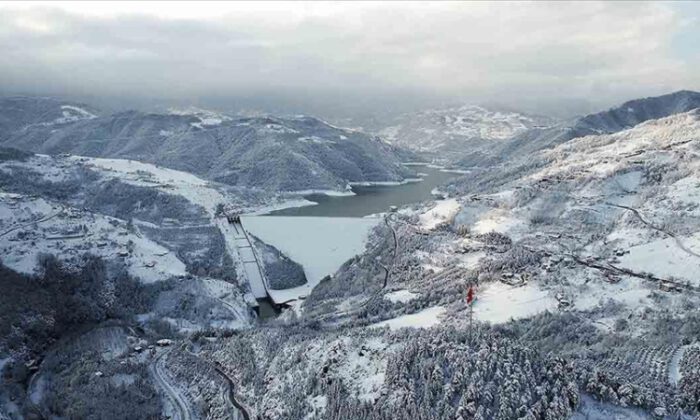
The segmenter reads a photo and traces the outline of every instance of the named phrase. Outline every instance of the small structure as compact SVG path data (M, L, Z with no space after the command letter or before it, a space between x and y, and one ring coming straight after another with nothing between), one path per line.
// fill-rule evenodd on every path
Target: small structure
M514 287L518 287L526 285L528 281L529 276L527 273L515 274L511 272L502 272L501 282Z
M157 340L156 343L158 346L163 347L170 346L173 342L172 340L168 339L159 339L161 340Z
M614 274L607 273L606 275L605 273L604 280L607 282L613 284L619 283L621 280L622 279L618 276Z
M25 367L31 372L35 372L39 370L39 364L37 360L35 359L31 359L29 362L25 363Z
M676 284L671 282L665 281L661 281L659 285L659 289L665 292L681 292L682 288Z
M558 303L558 308L561 310L566 310L571 307L571 302L562 292L556 294L555 298L557 299Z

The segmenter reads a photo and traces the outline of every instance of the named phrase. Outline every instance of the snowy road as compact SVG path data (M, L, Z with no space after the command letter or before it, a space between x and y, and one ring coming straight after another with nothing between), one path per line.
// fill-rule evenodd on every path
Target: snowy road
M230 378L223 370L218 367L214 367L217 373L224 378L228 385L228 389L227 398L233 409L231 418L234 420L250 420L250 417L246 410L235 398L234 387L234 383Z
M682 378L682 373L680 367L681 362L687 350L693 347L700 347L700 343L692 343L694 344L684 345L679 347L673 354L669 363L668 372L668 378L670 383L677 386L680 382Z
M174 418L181 420L190 420L195 417L191 413L191 409L189 406L185 397L181 396L177 389L169 383L165 372L164 361L166 355L169 354L172 349L167 349L156 357L154 361L149 367L149 369L153 375L157 384L164 392L167 398L172 403L171 407L177 413L172 413Z
M46 217L26 223L20 224L21 225L16 225L5 231L0 234L0 238L14 231L34 224L38 224L50 220L54 218L65 211L65 209L62 205L60 210Z

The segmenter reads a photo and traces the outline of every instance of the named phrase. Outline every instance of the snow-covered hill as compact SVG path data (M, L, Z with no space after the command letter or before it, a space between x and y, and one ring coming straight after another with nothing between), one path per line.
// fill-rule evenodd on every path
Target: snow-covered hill
M331 190L344 191L349 183L362 182L397 182L412 176L412 172L400 164L402 159L395 148L374 137L355 131L338 128L311 117L278 118L274 117L236 118L200 109L171 110L169 114L153 114L131 111L98 117L79 107L58 108L63 114L40 119L41 123L27 120L25 124L0 124L0 144L34 152L54 154L65 153L96 157L134 159L196 174L203 177L232 185L264 188L271 191ZM35 114L48 105L42 100L36 98L33 113L22 108L21 113ZM0 102L0 114L4 113L3 104L13 105L8 101Z
M572 121L545 128L540 127L532 128L517 134L511 138L499 143L493 144L487 149L465 150L455 164L462 167L484 167L500 165L510 165L512 161L529 159L532 154L544 149L551 148L575 138L597 134L613 133L630 128L647 120L661 118L680 113L686 112L700 107L700 93L691 91L679 91L667 95L631 100L611 109L581 117Z
M255 304L250 295L251 288L242 266L242 258L229 243L235 241L228 231L218 209L254 210L267 205L283 204L285 199L265 192L215 183L187 173L132 160L93 158L68 155L56 156L5 153L0 164L0 259L5 266L20 273L37 274L42 255L52 255L68 267L79 268L87 255L97 257L116 267L123 267L128 274L144 283L154 283L188 279L181 285L186 289L193 287L186 282L199 282L206 286L199 298L225 299L223 305L237 310L229 317L207 319L200 314L197 318L179 322L177 327L189 330L216 324L236 328L248 325L251 321L248 307ZM277 252L277 258L286 258Z
M15 96L11 97L0 97L0 141L4 140L12 133L34 127L42 127L54 129L69 123L96 118L98 114L97 110L87 105L62 100L57 98L43 97Z
M351 330L388 326L395 348L373 358L372 364L395 363L395 356L411 346L402 340L415 335L433 337L469 330L469 310L465 304L466 284L473 284L476 291L473 316L478 325L497 325L496 329L550 355L568 359L579 391L622 406L635 406L659 413L674 410L694 392L689 371L682 385L673 375L674 386L669 385L670 365L675 373L695 360L676 351L682 344L696 341L700 320L695 310L700 298L700 109L648 121L616 133L585 136L531 155L529 159L537 162L536 170L504 171L491 175L504 180L469 191L474 185L468 176L461 180L464 189L452 190L453 199L401 210L375 231L365 253L343 266L332 279L319 285L302 306L304 319ZM457 213L438 226L425 224L445 207L455 208ZM362 384L362 380L341 379L349 390ZM391 398L378 397L374 404L390 404ZM335 360L342 365L346 359L342 355ZM686 414L696 409L684 404ZM394 380L387 374L384 385ZM392 385L385 392L391 396Z
M531 128L549 126L554 122L550 119L522 114L515 112L491 110L476 105L464 105L464 106L439 109L432 109L400 116L389 126L379 131L379 135L385 138L390 142L420 152L427 152L435 156L442 154L450 154L481 146L485 142L505 140L523 132Z

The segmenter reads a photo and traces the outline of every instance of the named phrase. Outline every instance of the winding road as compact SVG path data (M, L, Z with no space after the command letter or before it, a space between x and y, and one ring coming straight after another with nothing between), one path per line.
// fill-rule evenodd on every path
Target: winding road
M226 382L228 386L228 392L226 393L226 397L233 409L231 411L231 420L250 420L251 418L244 406L237 401L235 397L235 385L233 380L226 374L224 370L219 367L218 364L213 363L206 359L201 357L190 349L189 345L185 345L184 350L189 354L197 358L210 365Z
M633 208L621 205L610 203L606 203L607 205L627 210L631 212L645 225L652 229L662 233L672 238L680 249L692 256L700 258L700 254L697 253L687 247L675 234L653 224L644 219L641 214L638 210Z
M29 222L16 225L1 233L0 234L0 238L16 230L21 229L28 226L45 222L61 214L65 211L65 208L62 206L61 210L60 210L55 213L40 219Z
M234 383L228 375L221 369L217 366L214 366L215 371L224 378L228 385L228 399L230 403L233 407L231 419L235 420L249 420L251 419L245 408L235 399L234 387Z
M165 356L171 352L173 348L169 348L158 355L149 367L149 369L153 375L158 385L164 392L166 396L171 402L173 409L178 413L173 413L175 418L182 420L190 420L194 418L192 414L191 409L185 397L181 396L177 389L172 385L170 383L165 372L164 362Z

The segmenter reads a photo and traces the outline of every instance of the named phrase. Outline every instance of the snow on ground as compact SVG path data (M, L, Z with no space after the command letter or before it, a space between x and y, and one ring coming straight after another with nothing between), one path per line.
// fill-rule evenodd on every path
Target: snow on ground
M479 251L477 252L471 252L466 254L462 254L459 258L461 262L460 261L460 265L466 268L471 269L477 268L480 260L486 256L486 252Z
M460 205L456 199L448 199L446 200L436 201L435 206L419 216L420 225L427 230L432 230L441 225L446 223L450 223L456 216L460 209Z
M357 195L348 188L344 191L329 190L319 189L313 189L290 191L286 191L282 194L291 194L303 196L317 194L330 196L335 197L352 196Z
M478 290L476 295L477 299L474 304L474 318L478 320L493 323L503 323L513 319L525 318L547 310L557 310L557 300L551 296L548 291L542 289L531 283L521 287L515 287L498 282L487 285L483 290Z
M529 177L533 180L542 179L562 174L582 173L601 178L613 177L617 171L625 167L627 159L640 159L647 158L648 153L654 153L654 159L661 160L668 155L667 147L672 145L694 140L700 130L700 114L697 109L689 112L674 115L661 119L647 121L629 129L614 134L587 136L571 140L544 153L557 161L557 165L551 165Z
M422 182L424 178L407 178L401 181L370 181L348 182L348 186L395 186L404 185L409 183L413 183Z
M626 227L621 229L617 229L608 234L606 241L608 243L613 244L618 248L630 248L647 242L647 238L649 233L649 230L645 228L632 228Z
M670 361L669 360L668 374L669 382L674 385L678 385L682 378L682 373L680 367L680 363L684 356L687 350L692 347L700 347L700 343L692 343L694 344L685 345L681 346L674 352Z
M82 108L76 106L70 105L63 105L60 107L62 116L57 118L52 121L40 123L35 125L44 126L49 126L57 124L64 124L78 121L82 120L91 119L97 118L97 116L86 110Z
M308 397L307 401L312 408L312 412L311 412L304 417L305 420L309 420L315 418L321 418L325 412L328 403L326 395L318 395L320 396Z
M298 198L294 199L291 199L279 202L279 203L269 205L257 208L254 212L246 213L246 215L253 216L264 215L272 212L289 208L303 207L310 206L318 205L318 203L302 198Z
M624 407L598 401L586 394L581 393L581 403L571 418L573 420L645 420L650 419L653 417L640 409Z
M689 176L679 180L671 185L670 185L666 194L671 200L687 203L696 204L700 203L700 177L696 176Z
M520 219L513 217L511 213L501 209L494 209L481 215L481 218L475 222L471 230L475 233L480 234L484 234L492 231L505 234L511 234L519 228L524 227L524 224Z
M680 247L674 238L665 238L629 248L629 254L620 257L620 266L634 271L651 273L661 278L675 278L689 281L693 284L700 285L700 256L693 255ZM700 232L692 236L683 238L678 238L687 249L696 254L700 255Z
M392 330L409 327L416 328L429 328L440 323L442 315L445 313L445 308L441 306L436 306L427 308L413 314L404 315L377 323L369 326L372 328L381 328L387 326Z
M191 116L198 118L200 122L193 122L189 124L192 126L201 129L208 127L217 126L221 124L225 121L229 121L233 119L226 115L217 112L196 107L192 106L182 109L172 108L168 109L169 114Z
M383 297L393 303L399 302L404 303L408 302L418 297L419 294L405 290L397 290L397 291L386 293Z
M0 200L0 214L8 216L2 220L7 223L0 234L0 247L3 263L15 270L26 273L33 273L37 267L39 254L54 254L64 260L75 258L87 252L97 256L108 258L122 258L128 268L129 273L149 282L167 279L172 276L186 275L186 271L184 263L162 246L135 232L128 231L125 222L109 217L68 208L64 208L41 199L22 197L21 201L13 200Z
M275 216L242 216L241 221L246 230L263 241L275 247L294 261L302 265L307 279L307 284L291 289L270 291L272 298L278 303L308 295L323 277L334 274L344 262L363 251L370 230L379 223L382 219L360 218L289 217Z
M387 358L383 357L388 347L387 343L381 338L373 338L366 341L361 347L359 351L349 350L345 359L341 360L338 372L344 383L349 386L358 399L365 401L372 402L380 396L381 390L385 380Z
M161 167L155 165L132 160L120 159L92 158L76 156L70 158L98 169L102 169L103 175L105 170L114 173L116 178L133 185L157 187L166 193L180 195L192 203L204 207L213 217L217 203L226 203L225 197L212 186L210 182L189 173Z

